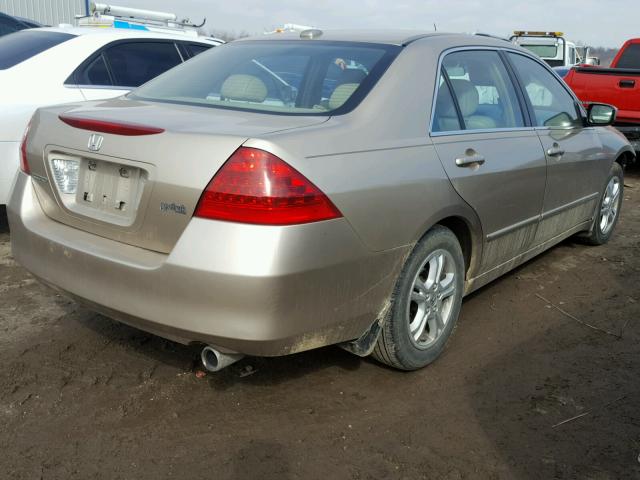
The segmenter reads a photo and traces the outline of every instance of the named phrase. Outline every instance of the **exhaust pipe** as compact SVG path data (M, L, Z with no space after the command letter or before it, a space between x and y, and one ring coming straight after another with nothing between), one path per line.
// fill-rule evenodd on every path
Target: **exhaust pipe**
M205 346L201 353L201 359L204 367L211 372L217 372L242 359L245 356L241 354L231 354L223 353L211 346Z

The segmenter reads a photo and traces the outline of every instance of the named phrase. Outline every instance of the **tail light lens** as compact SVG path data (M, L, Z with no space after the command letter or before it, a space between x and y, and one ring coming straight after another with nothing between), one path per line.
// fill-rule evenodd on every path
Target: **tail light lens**
M30 175L30 167L28 163L27 154L27 147L28 135L30 130L31 124L31 120L25 130L21 144L20 149L20 168L25 174Z
M241 147L231 156L209 183L201 197L194 215L203 218L245 223L267 225L284 225L301 224L337 218L343 216L325 194L300 173L275 155L258 149Z

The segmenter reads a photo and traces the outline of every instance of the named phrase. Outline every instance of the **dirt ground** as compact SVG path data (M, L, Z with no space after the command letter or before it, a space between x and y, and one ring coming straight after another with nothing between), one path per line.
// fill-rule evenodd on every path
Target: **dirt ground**
M628 173L622 220L610 245L594 248L567 241L465 300L459 326L442 359L420 372L400 373L332 347L280 359L248 358L222 372L197 378L199 351L176 344L117 323L66 300L35 281L11 259L8 227L0 226L0 478L59 479L156 479L160 478L267 479L553 479L640 479L640 169ZM611 333L585 326L582 321Z

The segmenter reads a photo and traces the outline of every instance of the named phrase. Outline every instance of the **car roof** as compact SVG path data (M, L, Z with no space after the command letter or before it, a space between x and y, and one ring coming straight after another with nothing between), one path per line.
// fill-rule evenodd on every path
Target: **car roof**
M192 41L213 44L217 44L220 42L215 39L207 37L186 35L177 33L175 34L140 30L96 27L44 27L32 31L45 32L53 32L64 33L77 36L102 36L111 37L115 39L126 39L131 38L136 39L140 38L159 39L169 39L187 41Z
M506 39L483 34L469 34L438 32L422 30L387 29L352 29L350 30L321 30L322 34L315 39L319 41L337 41L385 44L402 46L423 39L437 39L451 42L451 46L455 46L459 43L463 45L475 44L489 46L503 46L508 45L513 48L520 49ZM301 32L284 32L243 38L236 42L247 41L291 40L308 41L301 39Z
M353 42L374 43L396 45L403 45L421 37L448 35L445 33L432 32L421 30L389 29L361 29L339 30L327 30L317 29L323 33L316 40L329 41L340 41ZM243 38L236 41L277 40L301 40L300 32L283 32Z

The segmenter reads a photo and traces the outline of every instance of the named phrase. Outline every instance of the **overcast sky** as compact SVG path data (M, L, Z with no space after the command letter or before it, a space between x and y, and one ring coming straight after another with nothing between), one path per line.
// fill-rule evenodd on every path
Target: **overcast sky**
M196 22L207 16L207 30L259 33L285 23L296 23L327 28L399 28L432 30L435 22L439 31L464 32L483 32L505 36L518 29L563 31L570 40L586 42L590 46L619 47L626 39L640 36L640 0L393 0L147 0L113 0L113 4L172 12Z

